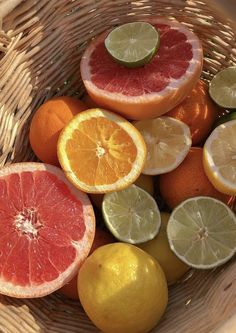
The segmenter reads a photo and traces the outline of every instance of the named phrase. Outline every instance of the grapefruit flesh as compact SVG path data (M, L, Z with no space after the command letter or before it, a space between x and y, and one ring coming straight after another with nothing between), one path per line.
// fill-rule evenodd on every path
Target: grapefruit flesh
M104 41L109 32L105 32L91 42L84 54L81 61L81 75L87 91L92 99L101 106L112 110L118 112L129 119L135 119L154 118L167 112L181 102L190 92L199 78L202 70L202 64L203 56L202 47L198 38L195 34L176 21L171 21L161 18L149 18L148 22L155 26L159 30L160 36L160 47L156 54L150 62L142 67L138 68L127 68L115 62L107 51L104 45Z
M95 229L95 220L93 210L87 195L74 188L66 179L62 171L56 167L40 163L20 163L11 165L0 170L0 293L10 296L23 298L32 297L42 297L58 289L73 277L78 271L79 267L87 256L90 250L93 241Z

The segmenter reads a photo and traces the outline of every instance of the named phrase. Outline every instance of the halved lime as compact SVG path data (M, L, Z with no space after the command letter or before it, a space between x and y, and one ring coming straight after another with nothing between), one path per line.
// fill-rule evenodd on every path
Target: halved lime
M212 80L209 85L209 93L212 99L220 106L226 108L236 108L236 66L232 66L234 67L229 67L223 70L216 74Z
M104 195L102 209L105 222L111 232L118 240L134 244L145 242L154 238L158 233L161 223L161 218L159 209L153 197L144 190L133 184L127 188L121 191L108 193Z
M167 234L171 249L184 262L190 266L202 269L209 269L221 265L230 259L236 251L236 217L229 207L220 201L209 197L195 197L185 201L175 208L170 217L167 229Z
M107 50L114 59L121 64L127 67L133 68L142 66L150 61L154 55L159 46L159 40L160 42L159 34L155 27L149 23L145 22L133 22L131 23L127 23L116 28L109 33L105 40L105 46Z

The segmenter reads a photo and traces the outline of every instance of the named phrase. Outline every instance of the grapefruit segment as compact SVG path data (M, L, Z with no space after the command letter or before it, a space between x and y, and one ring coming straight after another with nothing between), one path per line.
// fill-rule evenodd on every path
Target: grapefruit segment
M157 53L150 62L142 67L129 69L115 62L105 48L104 41L110 31L104 32L90 43L83 56L81 62L81 75L88 93L95 102L100 106L117 112L129 119L134 119L155 118L167 112L178 104L187 96L194 86L199 78L201 73L203 56L202 47L198 38L194 33L190 31L180 23L162 18L148 18L147 22L151 23L160 32L160 46Z
M20 163L11 165L0 170L0 293L10 296L24 298L41 297L58 289L77 274L79 267L87 256L90 250L93 241L95 229L95 220L92 206L87 195L74 188L66 179L62 171L56 167L40 163Z

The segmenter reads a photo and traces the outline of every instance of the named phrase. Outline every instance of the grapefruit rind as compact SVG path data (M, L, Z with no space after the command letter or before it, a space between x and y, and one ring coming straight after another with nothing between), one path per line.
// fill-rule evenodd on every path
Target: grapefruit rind
M38 285L24 286L14 285L16 284L3 280L0 276L0 294L18 298L36 298L45 296L59 289L73 278L78 272L78 270L88 255L94 238L95 230L95 217L93 209L89 199L87 195L73 187L67 179L66 179L62 170L54 166L47 164L32 162L26 162L22 163L16 163L5 167L0 170L0 178L7 176L13 173L44 171L51 173L66 184L69 189L74 196L81 201L83 208L83 214L86 231L83 238L79 241L71 241L71 245L77 250L77 258L64 272L60 273L59 277L51 281Z
M146 158L146 145L142 136L136 128L129 122L115 113L102 109L90 109L86 111L80 113L72 119L70 123L65 127L61 134L59 138L58 145L58 155L59 161L64 171L67 178L74 186L87 193L106 193L123 189L127 187L137 179L140 175L144 166ZM130 172L122 178L118 179L115 183L110 184L98 185L89 185L79 179L75 174L71 167L69 157L68 159L66 148L67 141L72 137L73 131L77 129L79 123L85 120L88 120L94 117L104 117L117 124L124 130L128 133L136 147L137 151L137 155Z
M162 24L171 25L172 28L176 28L179 32L183 32L192 46L193 56L186 71L185 75L178 79L172 79L167 87L163 90L157 93L153 93L137 96L127 96L117 92L113 93L99 88L91 81L91 69L89 62L92 54L97 45L104 41L109 31L104 32L90 43L82 57L80 67L82 79L86 89L91 98L100 106L119 113L123 116L129 119L138 120L149 118L155 118L164 114L176 106L190 93L200 76L202 71L203 59L203 52L201 43L197 36L183 25L176 21L171 21L164 18L155 18L151 17L144 20L152 24Z

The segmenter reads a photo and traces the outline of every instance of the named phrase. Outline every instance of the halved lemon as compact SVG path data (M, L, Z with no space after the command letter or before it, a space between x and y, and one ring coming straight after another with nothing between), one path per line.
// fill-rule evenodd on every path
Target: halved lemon
M120 190L127 187L138 178L143 168L146 157L146 145L139 131L129 122L123 118L111 112L101 109L91 109L80 113L72 119L62 132L59 138L58 145L58 159L68 179L78 188L89 193L103 193Z
M201 269L209 269L221 265L230 259L236 251L236 217L232 210L226 205L220 201L209 197L197 197L188 199L175 208L170 217L167 227L167 234L171 249L185 263L190 266Z
M142 173L149 175L156 175L166 173L171 171L178 167L184 159L189 151L192 142L191 139L191 135L189 127L181 121L170 117L158 117L160 118L143 120L135 122L134 125L140 132L144 138L147 148L147 159Z
M203 163L205 172L207 176L216 189L220 192L235 196L236 194L236 120L232 120L227 122L216 127L206 141L204 147Z

